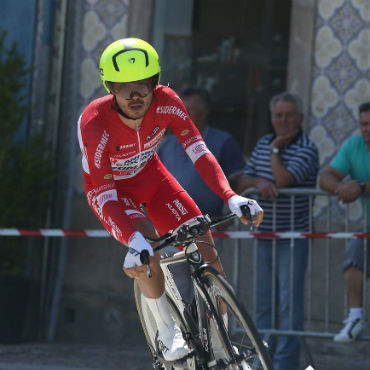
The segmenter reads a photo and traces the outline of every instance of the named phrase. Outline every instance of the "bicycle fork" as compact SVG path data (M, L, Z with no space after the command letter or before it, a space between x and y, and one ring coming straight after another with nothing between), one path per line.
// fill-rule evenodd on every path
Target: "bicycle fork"
M213 303L209 294L205 287L205 283L202 277L203 268L200 268L193 273L194 285L196 289L195 293L197 305L198 323L198 329L203 346L203 350L206 352L207 358L207 368L212 368L216 366L219 368L225 368L232 363L236 362L235 354L222 318L218 313L216 308ZM228 353L226 354L233 360L228 363L222 360L218 360L212 356L214 356L212 345L212 341L221 340L218 338L212 338L211 325L213 321L215 328L219 333L225 346L224 350ZM213 334L217 336L214 332Z

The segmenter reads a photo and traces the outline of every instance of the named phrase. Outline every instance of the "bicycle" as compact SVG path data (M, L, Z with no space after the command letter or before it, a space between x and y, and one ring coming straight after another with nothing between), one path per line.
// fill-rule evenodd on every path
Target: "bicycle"
M223 276L208 264L203 262L195 241L197 237L204 234L211 228L236 216L232 214L228 214L217 221L212 222L209 216L201 216L192 222L182 226L175 235L171 232L155 240L147 239L161 244L153 250L160 250L170 245L177 247L182 245L183 250L169 257L162 256L160 262L165 278L165 290L171 313L180 328L190 350L189 354L181 360L169 362L162 357L160 345L157 340L157 328L153 317L143 297L136 281L134 287L135 301L146 340L153 357L153 365L156 370L172 370L180 368L187 368L191 370L221 369L236 370L258 369L273 370L273 365L265 345L262 341L252 320L247 312L238 301L233 289ZM190 305L183 301L168 267L185 261L191 266L191 280L194 291L194 299ZM143 251L141 255L141 262L148 265L148 274L150 278L149 254ZM224 349L222 358L217 358L216 344ZM227 312L227 323L224 319L225 308Z

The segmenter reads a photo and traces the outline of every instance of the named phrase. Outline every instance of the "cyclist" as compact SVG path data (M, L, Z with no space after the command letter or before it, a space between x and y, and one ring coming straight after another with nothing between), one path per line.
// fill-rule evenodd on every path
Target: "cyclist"
M86 194L89 205L110 234L121 243L129 247L123 266L125 273L130 277L138 279L140 288L154 316L158 329L158 339L161 344L164 358L169 361L180 359L188 354L188 349L179 329L171 317L164 293L164 279L159 263L160 256L146 240L143 235L154 238L176 228L202 214L194 202L164 166L157 155L156 150L166 129L170 127L208 186L227 203L231 211L241 218L242 223L249 223L240 210L241 205L247 205L257 227L262 221L264 213L256 201L239 196L232 190L213 154L208 150L199 132L189 117L181 100L171 88L159 84L161 69L157 52L150 44L138 38L126 38L111 43L102 53L99 65L102 82L109 95L93 100L84 110L78 122L78 134L81 151ZM205 261L209 261L221 273L222 267L215 248L199 243L200 251ZM141 264L139 253L146 249L151 257L152 279L147 276L147 267ZM207 233L201 239L214 246L211 234Z

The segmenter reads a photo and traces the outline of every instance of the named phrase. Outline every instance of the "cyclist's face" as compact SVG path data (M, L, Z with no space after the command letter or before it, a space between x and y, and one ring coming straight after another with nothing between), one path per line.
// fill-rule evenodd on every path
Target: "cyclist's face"
M275 104L272 116L272 124L274 128L276 135L288 135L296 131L300 128L303 118L303 114L299 113L296 106L293 102L285 101L279 101Z
M120 83L116 82L113 86L113 92L117 100L118 104L125 114L135 119L143 117L149 109L153 96L153 92L154 86L152 78L144 80L134 82L124 83Z

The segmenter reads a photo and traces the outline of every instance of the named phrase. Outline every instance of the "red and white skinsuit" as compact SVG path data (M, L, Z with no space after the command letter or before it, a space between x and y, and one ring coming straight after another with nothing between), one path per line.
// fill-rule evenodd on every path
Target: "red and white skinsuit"
M140 208L140 204L145 203L147 213L151 221L160 233L164 234L170 229L175 230L185 222L201 214L194 202L163 165L156 152L159 143L167 128L171 128L208 186L226 202L231 196L235 195L215 158L206 146L199 132L189 117L181 100L171 88L160 85L155 88L152 103L142 122L141 126L136 130L129 127L122 122L116 110L113 95L109 95L92 101L84 110L78 122L78 135L80 147L83 155L82 160L86 194L89 205L108 231L120 242L126 244L130 237L136 230L133 225L134 221L145 217Z

